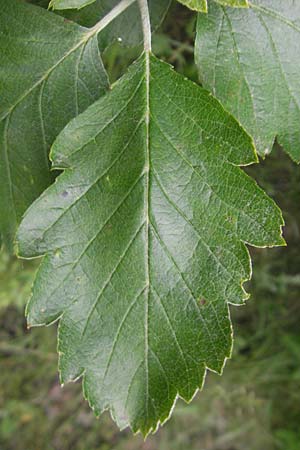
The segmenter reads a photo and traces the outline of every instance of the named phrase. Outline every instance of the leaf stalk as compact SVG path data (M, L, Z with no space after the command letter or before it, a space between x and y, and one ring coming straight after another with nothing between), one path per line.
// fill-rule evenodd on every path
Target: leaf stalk
M146 0L138 0L140 11L141 16L142 24L144 39L144 49L146 53L150 53L152 45L151 28L150 16L149 12L148 1Z

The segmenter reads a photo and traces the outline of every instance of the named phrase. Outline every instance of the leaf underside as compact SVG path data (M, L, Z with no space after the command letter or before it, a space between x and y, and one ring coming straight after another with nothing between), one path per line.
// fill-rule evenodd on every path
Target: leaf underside
M51 145L58 134L70 120L85 109L102 95L108 87L108 80L99 53L96 36L87 40L87 30L75 24L65 23L63 18L39 8L17 0L0 0L0 38L1 60L0 83L0 200L1 204L0 231L7 246L11 247L17 225L22 215L27 208L53 180L49 167L48 153Z
M201 12L207 12L208 7L208 3L207 0L177 0L181 3L193 10ZM249 6L248 1L249 0L213 0L220 4L233 7L247 7Z
M56 140L51 153L54 167L65 168L64 172L27 211L18 233L19 254L23 257L37 257L46 253L36 279L27 312L29 326L47 324L59 319L59 369L63 384L82 375L84 394L97 415L108 408L121 429L127 426L146 435L167 419L178 394L188 402L203 383L206 367L221 374L225 359L231 354L232 334L227 303L242 304L247 297L241 283L251 277L250 261L245 242L257 246L279 245L283 243L281 233L282 217L274 202L237 166L257 161L251 139L213 97L201 88L177 74L166 64L151 56L143 55L113 87L112 91L71 122Z
M300 162L300 79L299 75L300 65L300 3L290 0L283 2L279 0L252 0L249 9L241 10L226 8L210 3L208 15L199 15L198 22L195 55L201 79L205 87L209 89L240 122L254 139L258 152L262 155L268 154L271 150L276 137L294 161Z

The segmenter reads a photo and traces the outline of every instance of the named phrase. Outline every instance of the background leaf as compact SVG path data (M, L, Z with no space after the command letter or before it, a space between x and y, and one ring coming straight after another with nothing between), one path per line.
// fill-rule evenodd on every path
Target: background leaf
M137 2L128 8L105 29L99 36L100 47L103 49L109 46L113 41L117 40L127 46L134 46L139 45L142 41L143 37L139 7ZM119 3L119 0L95 0L97 1L80 11L64 11L64 16L84 26L90 27L94 25L112 9L115 5ZM162 22L171 4L171 0L148 0L152 30L155 30Z
M179 2L183 4L189 8L193 10L204 12L207 12L207 0L178 0Z
M290 0L283 2L279 0L252 0L249 9L240 10L221 7L211 2L208 15L199 15L197 29L197 34L195 55L201 79L205 87L221 100L225 107L235 115L253 138L260 154L265 155L271 151L275 137L294 160L300 162L300 81L299 74L300 48L299 44L300 34L300 3Z
M44 8L48 8L49 2L49 0L24 0L27 1L29 3L33 4L37 6L43 7Z
M70 123L55 142L51 153L54 167L64 167L65 171L57 180L27 211L18 233L19 251L22 257L34 257L46 254L35 283L33 294L27 310L29 325L48 324L60 318L59 334L60 374L63 383L83 375L84 393L97 415L108 408L121 428L130 424L133 430L146 434L168 418L177 393L188 402L203 383L206 366L221 374L225 358L231 356L232 336L227 303L242 304L247 297L241 283L250 278L250 261L245 242L258 246L279 245L283 243L280 231L282 223L281 213L272 200L237 166L257 161L251 139L217 101L201 88L177 74L166 64L151 56L149 62L144 55L115 86L111 92Z
M249 7L249 5L248 0L213 0L216 2L223 5L233 7Z
M63 9L80 9L92 3L97 0L51 0L49 4L49 8L65 10Z
M108 82L98 49L97 36L87 39L87 30L73 23L66 23L63 18L39 8L17 0L2 1L0 3L0 42L1 56L0 89L1 102L0 107L0 200L1 204L0 231L4 237L4 242L11 247L16 227L23 213L36 197L52 182L53 178L49 170L48 151L56 136L70 120L101 96L108 87Z
M99 43L102 50L109 46L113 42L117 40L127 46L136 46L142 43L143 37L139 7L137 1L126 10L118 17L104 30L99 35ZM119 3L120 0L96 0L91 4L80 10L71 10L57 11L70 20L74 21L81 25L89 28L93 26L110 11L115 6ZM148 0L152 30L155 31L160 25L164 19L171 4L172 0ZM37 3L41 6L48 7L48 0L28 0L33 3Z
M181 3L193 10L201 12L207 12L207 0L177 0ZM213 0L218 3L229 6L234 7L249 7L248 0Z

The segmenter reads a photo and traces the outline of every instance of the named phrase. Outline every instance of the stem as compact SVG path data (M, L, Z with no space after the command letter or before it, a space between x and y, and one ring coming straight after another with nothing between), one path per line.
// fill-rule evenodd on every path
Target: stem
M116 18L130 6L137 0L121 0L119 4L117 5L106 15L93 27L88 30L88 38L89 38L93 35L97 34L103 30L105 28Z
M147 0L138 0L140 11L141 16L142 24L144 39L144 49L147 54L151 51L151 43L152 39L151 38L151 27L149 11L148 4Z

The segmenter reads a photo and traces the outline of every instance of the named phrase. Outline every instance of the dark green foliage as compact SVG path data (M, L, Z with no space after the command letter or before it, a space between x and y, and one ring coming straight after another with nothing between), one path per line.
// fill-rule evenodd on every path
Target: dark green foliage
M18 0L0 5L0 49L5 57L0 79L3 100L1 170L5 179L2 187L3 212L0 223L6 244L11 245L15 229L26 206L31 205L24 216L17 237L19 256L26 258L44 257L36 278L27 311L28 326L50 324L59 320L58 341L60 378L63 383L82 377L84 394L97 415L108 409L121 429L127 426L146 435L167 420L178 396L189 402L202 385L207 369L220 373L232 349L232 330L228 305L242 305L248 297L242 285L252 277L247 245L262 247L283 245L281 212L274 203L240 167L258 162L252 139L235 119L205 90L181 76L150 52L151 32L147 9L149 5L154 30L167 10L170 2L147 1L95 2L80 10L60 11L66 18ZM297 100L293 90L298 83L293 64L276 54L275 61L263 60L255 82L260 89L266 82L264 73L272 73L267 92L258 90L254 100L246 78L257 123L264 115L270 149L276 135L293 157L298 153ZM235 15L249 27L254 14L265 14L267 20L278 22L270 38L273 55L280 35L280 52L288 54L287 45L297 26L275 0L270 0L267 10L262 1L217 0L219 4L239 7L235 10L211 3L205 22L213 47L215 40L211 27L211 10ZM141 42L141 22L144 26L144 53L106 93L108 82L99 52L116 40L132 46ZM252 136L261 153L260 128L251 129L243 119L250 111L234 81L231 94L237 96L239 107L235 113ZM224 66L221 83L224 103L228 100L226 88L236 74L249 76L244 67L226 71ZM64 171L33 204L34 199L51 181L47 152L51 145L52 168ZM52 0L52 7L84 7L81 0ZM248 45L245 54L254 65L257 46ZM293 436L278 427L278 438L292 444ZM178 47L177 58L191 48L192 41L182 50L176 38L169 42ZM242 38L237 47L237 66L241 65L244 42ZM214 62L218 63L218 46L223 45L222 22ZM193 8L206 9L206 2L186 2ZM273 123L267 114L273 88ZM153 41L161 53L168 40ZM292 275L283 283L299 283ZM296 351L298 343L293 340L288 345ZM270 441L262 439L259 444L265 448ZM142 53L137 46L131 53ZM4 351L14 351L9 345ZM31 348L29 353L40 355Z
M125 46L135 46L141 44L143 39L143 35L139 9L137 4L133 4L118 17L103 31L99 37L99 42L101 49L104 49L116 40L120 42ZM121 1L119 0L96 0L91 2L86 1L89 5L79 10L54 10L58 13L70 20L74 21L83 26L88 27L92 27L102 18L115 6ZM161 24L171 4L171 0L149 0L149 8L151 19L151 24L153 31ZM41 6L48 7L49 0L28 0ZM70 1L74 4L74 0ZM83 0L75 0L78 2Z
M6 245L11 248L19 221L26 209L33 201L55 179L50 171L48 154L55 137L70 120L101 96L108 87L108 80L99 53L96 36L92 35L87 40L87 30L73 23L67 23L59 16L18 0L1 0L0 5L0 39L1 57L0 88L1 103L0 108L0 195L1 201L0 232Z
M54 168L66 168L64 174L33 204L24 217L17 236L20 256L27 257L46 255L37 277L27 312L29 325L41 325L60 318L59 344L61 381L65 383L82 375L85 396L98 415L108 408L121 428L130 425L135 432L140 430L146 435L167 419L177 395L189 402L202 385L206 368L221 373L225 360L231 353L231 327L228 315L228 303L241 304L248 297L241 284L250 278L250 262L245 242L257 246L281 245L281 214L274 204L237 166L256 162L256 156L250 139L237 124L207 92L174 72L171 68L151 55L144 54L114 86L110 92L68 125L55 142L51 154ZM244 190L242 199L238 190L242 184ZM134 349L129 358L128 348Z
M227 109L235 115L254 139L258 152L262 155L268 154L271 150L276 137L294 161L300 162L300 82L299 71L300 49L300 2L292 0L253 0L248 9L235 9L223 7L211 2L208 15L200 14L198 19L195 55L201 79L205 87L209 88L213 94L221 100Z
M144 444L143 439L133 435L128 431L120 432L107 413L97 420L82 397L80 383L70 384L61 389L57 378L56 333L56 327L37 328L34 332L27 332L22 309L9 308L0 310L0 436L2 450L22 450L26 449L53 450L142 450L185 450L188 442L189 449L196 450L205 446L213 450L272 450L298 450L300 412L299 408L300 396L298 387L300 378L299 363L299 324L300 318L299 289L300 262L298 249L300 245L299 234L300 213L296 200L300 195L300 176L298 168L281 152L276 151L260 166L251 167L251 173L277 201L283 210L287 221L285 233L289 244L287 248L276 249L274 253L267 250L255 250L252 254L254 261L254 271L251 286L252 298L244 308L232 308L235 333L235 348L233 358L228 365L222 378L210 373L205 388L189 406L179 401L169 423ZM17 296L24 281L23 276L19 286L15 270L1 266L1 298ZM15 279L15 286L5 280L10 273ZM22 270L30 271L29 263L25 262Z

